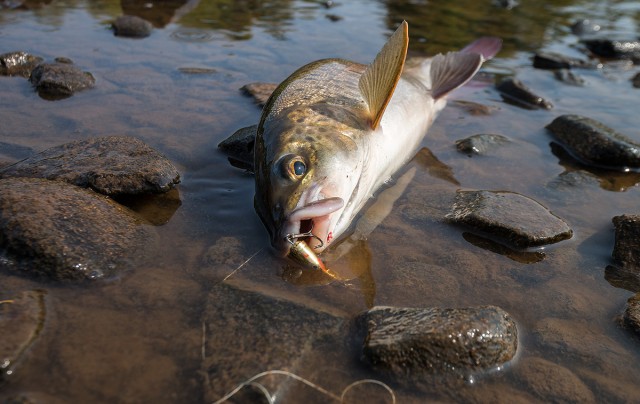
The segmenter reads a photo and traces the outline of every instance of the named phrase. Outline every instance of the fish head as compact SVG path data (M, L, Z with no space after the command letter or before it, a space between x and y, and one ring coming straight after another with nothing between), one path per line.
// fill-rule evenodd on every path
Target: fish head
M356 129L326 118L310 119L315 113L310 110L298 109L290 113L284 118L261 124L258 129L255 148L255 168L256 188L254 202L256 210L270 234L271 244L278 255L287 256L293 244L300 239L308 244L312 251L317 254L323 251L348 227L350 220L341 220L346 207L357 186L362 169L361 151L354 139L353 133Z

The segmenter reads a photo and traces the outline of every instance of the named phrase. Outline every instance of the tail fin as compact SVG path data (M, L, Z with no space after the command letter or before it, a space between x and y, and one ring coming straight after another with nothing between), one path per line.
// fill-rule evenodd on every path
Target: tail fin
M478 70L483 62L493 57L501 49L501 40L494 37L484 37L475 41L467 46L462 50L458 52L450 52L445 55L440 54L433 57L431 64L430 72L432 87L432 96L435 100L441 98L470 80Z

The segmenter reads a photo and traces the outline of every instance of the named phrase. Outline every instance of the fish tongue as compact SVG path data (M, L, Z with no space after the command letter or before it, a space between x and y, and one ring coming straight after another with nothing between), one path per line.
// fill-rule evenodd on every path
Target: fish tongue
M312 202L293 211L289 216L289 221L300 221L328 215L338 210L344 206L344 200L339 197L333 197Z

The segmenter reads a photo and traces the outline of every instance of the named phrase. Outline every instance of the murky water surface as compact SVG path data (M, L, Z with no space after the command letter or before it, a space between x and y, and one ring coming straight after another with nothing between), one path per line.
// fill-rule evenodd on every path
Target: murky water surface
M45 328L12 379L0 389L0 398L29 392L39 402L200 402L217 398L241 380L228 380L235 367L253 370L245 378L268 369L261 367L264 350L275 350L268 342L242 344L278 332L278 319L271 321L269 330L256 327L260 311L232 316L224 322L210 320L235 305L233 301L220 304L212 290L222 282L347 320L373 305L461 307L494 304L508 311L519 323L518 357L507 366L453 387L438 379L422 389L393 385L399 401L534 399L538 388L519 375L527 358L543 357L572 371L599 401L632 401L640 396L640 342L617 323L631 292L612 286L604 277L614 243L612 216L638 213L638 174L589 170L596 178L576 185L564 183L567 173L586 169L555 147L544 126L559 114L576 113L592 117L640 141L639 92L629 81L640 68L612 62L599 69L577 70L587 83L580 88L557 81L551 72L530 67L533 51L544 50L585 57L569 26L578 19L590 18L613 37L637 38L640 7L635 1L523 1L510 11L487 1L338 1L329 9L324 1L51 1L25 1L23 7L0 9L0 53L23 50L46 58L66 57L96 77L96 87L60 101L43 101L23 78L0 77L0 142L0 163L11 163L35 151L91 136L114 134L136 136L161 151L179 166L183 177L178 189L181 206L158 212L140 205L165 224L157 228L161 241L151 261L115 280L94 286L54 285L0 272L0 298L33 288L47 289L48 316ZM459 48L480 35L497 35L505 41L500 55L485 66L472 90L462 88L443 112L423 142L424 148L408 166L408 186L397 195L391 213L372 234L333 265L353 280L333 283L296 273L268 252L266 233L253 210L253 176L230 165L216 145L240 127L256 124L261 110L238 90L243 85L254 81L279 82L299 66L317 59L336 56L367 63L402 19L410 22L411 54L422 55ZM572 239L520 257L494 253L481 238L441 221L457 188L514 191L533 198L570 223L575 233ZM358 363L356 343L346 336L340 344L316 345L283 367L336 392L361 377L387 380ZM504 103L492 84L502 76L515 76L556 105L552 110L526 110ZM454 141L480 132L508 135L515 142L483 156L469 157L456 151ZM153 35L141 40L113 37L109 23L123 13L139 15L154 23ZM304 395L312 402L327 402L325 395L290 384L284 398ZM369 386L350 398L389 402L385 391ZM490 114L473 114L469 102L486 105ZM232 335L242 348L221 347Z

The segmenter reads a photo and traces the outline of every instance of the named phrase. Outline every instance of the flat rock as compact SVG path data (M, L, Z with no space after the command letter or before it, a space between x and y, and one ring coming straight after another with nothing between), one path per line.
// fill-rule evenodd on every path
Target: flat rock
M520 194L509 192L479 191L458 191L451 213L447 214L447 219L454 223L466 225L479 230L519 248L526 248L555 243L572 237L573 232L566 222L553 214L537 202Z
M257 125L250 126L239 129L228 138L218 144L219 149L229 156L230 162L235 166L253 171L254 159L254 147Z
M34 276L46 276L56 280L93 280L117 274L131 267L134 261L144 255L144 246L154 240L151 226L145 225L127 209L102 195L64 182L30 178L11 178L0 180L0 266Z
M92 74L88 72L84 72L74 65L66 63L44 63L38 65L31 73L29 80L36 89L41 97L46 99L53 100L70 97L77 92L86 89L93 88L95 84L95 79Z
M320 368L336 366L346 353L337 354L343 349L346 332L339 332L345 323L344 319L285 300L266 296L255 292L246 291L221 283L212 288L204 314L203 371L205 378L205 402L211 402L219 399L238 385L261 372L273 369L285 369L307 379ZM280 402L301 402L302 398L293 394L291 381L285 375L264 377L258 381L271 392L278 391ZM326 386L328 381L323 379L317 383ZM233 396L241 402L256 402L241 399Z
M565 367L559 365L544 359L535 358L528 358L519 363L517 374L526 387L525 390L544 402L565 403L596 403L594 395L581 379Z
M0 170L0 178L19 177L45 178L52 180L61 180L83 187L88 187L106 195L136 194L165 192L173 188L180 180L179 172L168 159L138 139L124 136L107 136L72 142L54 147Z
M640 336L640 293L639 293L628 299L626 308L625 309L623 317L623 321L625 326Z
M487 369L501 365L513 358L518 345L516 324L509 314L498 307L492 306L453 309L431 308L402 308L378 306L360 315L357 321L359 329L366 335L363 344L363 359L375 368L388 371L397 376L416 376L438 372L452 372L461 374Z
M2 330L2 338L0 338L0 385L13 374L20 359L37 338L44 325L45 313L44 293L40 291L26 291L14 296L4 294L0 295L0 330Z
M569 152L585 164L601 167L616 168L624 170L628 168L640 168L640 144L619 133L599 122L587 117L576 115L561 115L545 126L553 135Z
M626 268L640 272L640 215L622 215L616 216L612 219L615 228L615 242L612 256L616 262Z
M496 134L477 134L464 139L456 140L455 142L457 150L470 156L476 154L485 154L491 150L506 144L510 143L510 139L502 135Z
M538 52L534 55L533 62L533 67L541 69L569 69L573 67L590 67L589 63L583 60L551 52Z
M257 82L255 83L251 83L243 86L240 90L244 93L252 97L260 107L264 106L271 95L276 88L277 88L278 84L274 83L265 83Z
M497 85L496 87L505 101L525 109L553 109L553 104L552 103L536 93L519 80L512 78L507 78Z
M587 39L583 41L587 48L595 55L606 58L619 59L636 59L640 58L640 40L636 39L623 39L621 40L617 39L596 38L592 39Z
M35 56L23 51L7 52L0 55L0 75L11 76L21 76L27 78L30 74L34 67L44 60L40 57Z
M124 15L118 17L112 24L113 29L116 36L135 38L139 38L148 37L151 33L153 29L153 25L148 21L136 16L130 15Z

